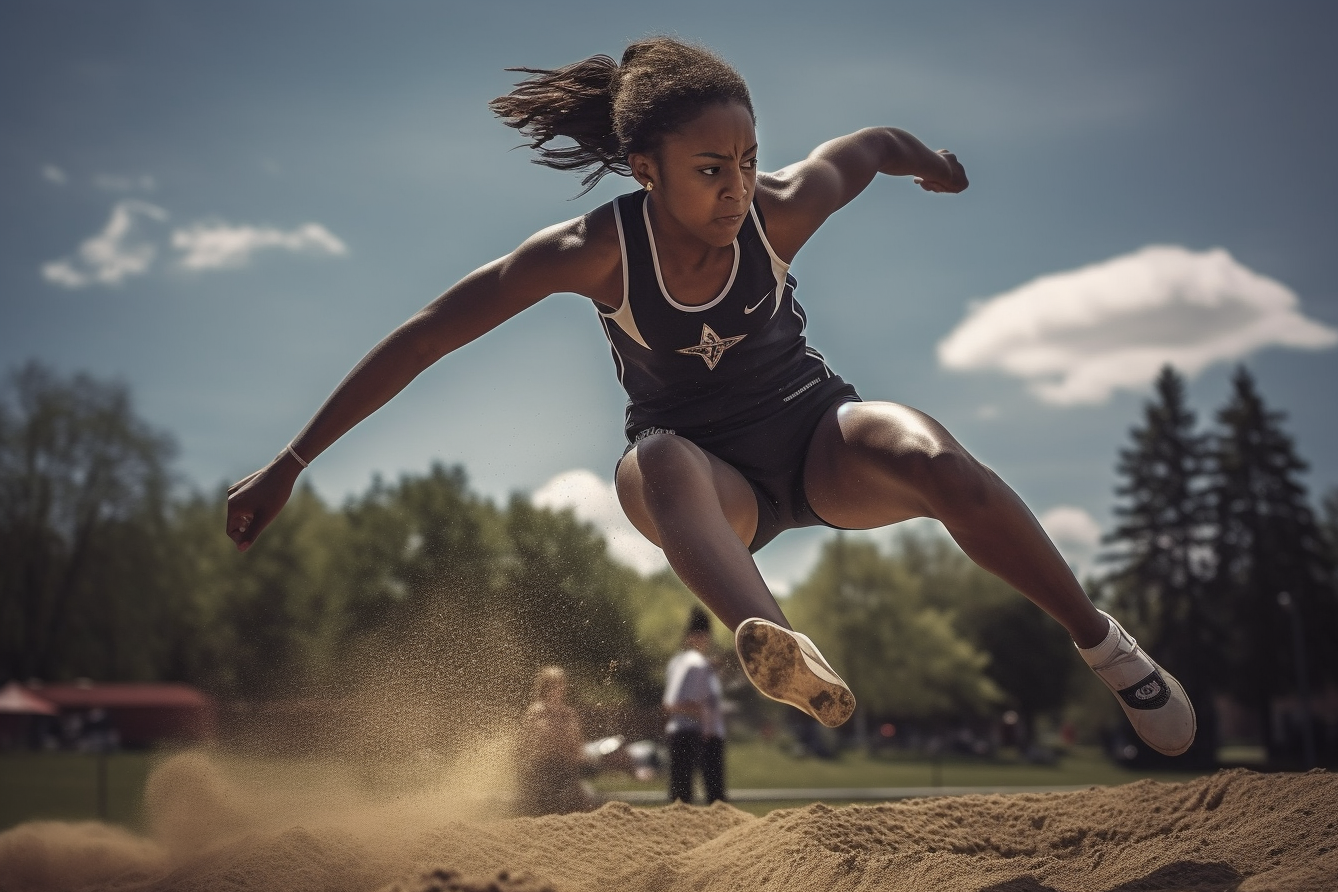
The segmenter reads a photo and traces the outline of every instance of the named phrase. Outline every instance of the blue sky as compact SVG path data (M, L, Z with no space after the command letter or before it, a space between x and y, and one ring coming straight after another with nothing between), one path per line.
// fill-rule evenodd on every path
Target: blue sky
M669 32L713 46L748 78L757 110L763 168L783 167L825 139L868 125L894 124L958 153L973 181L962 196L930 195L886 177L828 223L794 264L813 341L865 397L901 401L931 412L1020 492L1080 563L1111 514L1115 455L1140 413L1155 366L1169 359L1191 372L1191 402L1205 420L1224 401L1233 364L1246 361L1311 464L1312 494L1338 486L1338 251L1337 115L1333 6L1315 3L678 3L652 7L604 3L70 3L45 0L0 6L0 363L7 370L29 359L128 382L142 416L179 438L181 473L199 488L237 479L275 454L369 346L451 283L543 226L581 213L629 187L614 177L580 200L577 179L536 166L485 106L514 80L506 65L554 66L600 52L617 56L630 38ZM554 297L442 362L312 465L310 479L333 503L364 489L374 473L422 472L434 461L464 464L477 490L496 498L522 490L596 520L630 561L655 562L618 523L606 488L621 447L621 392L591 306L569 295ZM760 555L764 574L782 589L805 572L824 531L788 533Z

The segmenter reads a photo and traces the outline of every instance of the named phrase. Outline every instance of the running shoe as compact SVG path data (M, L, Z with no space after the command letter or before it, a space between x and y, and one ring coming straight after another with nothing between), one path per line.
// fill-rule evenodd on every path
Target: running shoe
M749 618L739 625L735 635L736 650L745 673L752 684L767 697L793 706L810 715L827 727L838 727L850 718L855 708L855 699L848 687L830 666L807 636L760 618Z
M1165 755L1174 756L1184 753L1193 742L1196 732L1196 715L1180 682L1156 664L1114 618L1103 612L1111 624L1106 640L1091 648L1077 648L1084 660L1116 696L1135 731L1148 746Z

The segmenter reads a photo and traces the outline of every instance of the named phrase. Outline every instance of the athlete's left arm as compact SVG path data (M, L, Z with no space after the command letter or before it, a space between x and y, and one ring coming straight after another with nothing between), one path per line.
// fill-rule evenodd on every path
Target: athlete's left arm
M859 195L879 173L895 176L911 176L927 192L961 193L969 185L964 169L953 154L945 150L933 151L912 135L895 127L867 128L819 145L807 158L773 173L758 175L758 194L767 223L767 238L780 256L788 262L829 216Z

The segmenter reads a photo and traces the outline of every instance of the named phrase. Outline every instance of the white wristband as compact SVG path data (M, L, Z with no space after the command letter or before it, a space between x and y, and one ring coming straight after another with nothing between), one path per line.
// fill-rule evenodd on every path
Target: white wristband
M291 442L286 446L286 450L302 468L306 469L309 465L309 463L301 458L294 449Z

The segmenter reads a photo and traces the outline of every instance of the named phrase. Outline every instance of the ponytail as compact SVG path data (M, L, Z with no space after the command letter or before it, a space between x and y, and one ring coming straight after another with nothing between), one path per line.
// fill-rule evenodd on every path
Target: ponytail
M519 67L506 70L524 72L532 76L517 84L512 92L488 103L493 112L530 140L528 147L539 153L535 163L565 171L596 168L581 181L587 192L607 173L631 174L614 128L613 109L613 86L618 73L618 64L608 55L596 55L582 61L553 70ZM546 144L558 137L565 137L574 142L574 146L551 148Z
M609 172L628 177L632 173L626 159L631 152L654 152L665 134L676 131L710 105L737 101L753 112L748 87L733 68L709 51L665 36L635 42L626 48L620 65L607 55L597 55L558 69L510 68L530 75L511 92L488 103L493 112L529 139L528 147L536 151L535 163L563 171L589 170L582 183L587 193ZM547 143L562 136L576 145L553 148Z

